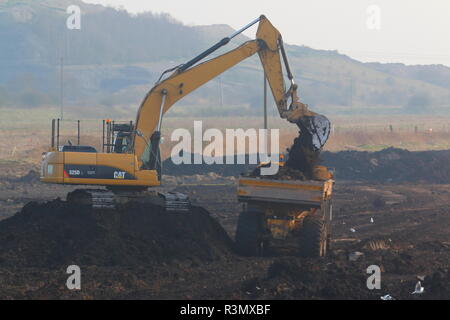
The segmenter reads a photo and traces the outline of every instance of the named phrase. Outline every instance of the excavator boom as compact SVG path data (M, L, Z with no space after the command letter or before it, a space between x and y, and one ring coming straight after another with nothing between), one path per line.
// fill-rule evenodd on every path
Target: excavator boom
M258 53L279 112L280 116L298 125L301 131L308 139L310 147L315 150L319 150L325 143L328 137L330 126L328 119L309 110L307 105L300 102L297 93L297 88L288 62L281 35L278 31L265 16L262 16L229 37L225 38L195 58L180 66L165 72L156 85L152 88L143 101L138 112L136 122L136 134L133 140L134 151L143 168L150 169L155 168L163 115L178 101L188 94L232 67L255 54ZM231 39L259 21L256 39L245 43L239 47L213 59L197 64L209 55L223 46L229 43ZM282 59L290 82L290 88L286 90L283 72ZM168 72L174 72L163 81L162 77ZM288 107L288 100L292 101Z

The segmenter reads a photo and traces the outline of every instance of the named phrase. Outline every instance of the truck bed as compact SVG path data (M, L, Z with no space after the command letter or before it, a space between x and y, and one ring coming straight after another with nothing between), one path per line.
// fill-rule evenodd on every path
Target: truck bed
M238 200L242 202L265 202L276 203L295 204L308 205L314 207L319 207L324 199L331 197L333 180L321 181L282 180L277 180L241 177L239 180L238 187Z

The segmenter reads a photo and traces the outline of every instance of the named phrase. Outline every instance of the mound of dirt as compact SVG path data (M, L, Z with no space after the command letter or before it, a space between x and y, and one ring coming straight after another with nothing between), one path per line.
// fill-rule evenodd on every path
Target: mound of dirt
M406 150L393 148L389 148L378 152L368 152L346 151L336 153L326 152L323 153L324 165L335 168L335 175L336 179L340 179L373 182L415 182L420 181L434 183L450 183L450 150L436 151L411 152Z
M203 208L195 207L188 213L166 213L163 208L153 205L131 204L116 210L93 210L89 208L71 206L66 202L57 199L43 204L32 202L28 204L16 215L0 222L0 267L44 267L49 268L73 264L80 265L113 266L133 266L166 263L178 261L191 261L196 262L213 261L230 254L232 242L221 226Z
M394 183L411 182L450 183L450 150L411 152L407 150L394 148L389 148L384 150L376 152L343 151L339 152L322 152L319 159L317 154L311 154L298 161L298 153L292 151L288 160L294 168L301 172L307 172L306 177L311 169L305 171L304 164L299 168L295 168L295 163L303 164L308 157L307 162L315 165L321 164L335 170L335 178L341 180L368 182L387 182ZM238 176L243 173L249 173L255 169L255 165L208 165L204 164L198 165L176 165L169 159L164 162L164 170L165 174L177 176L214 173L224 176ZM293 176L292 172L286 175L281 171L281 176Z

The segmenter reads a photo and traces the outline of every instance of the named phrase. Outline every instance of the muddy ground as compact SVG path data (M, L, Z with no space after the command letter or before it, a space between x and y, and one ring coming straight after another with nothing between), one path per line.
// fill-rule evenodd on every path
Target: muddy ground
M183 216L167 216L154 206L123 208L113 213L91 211L85 208L72 208L64 202L64 195L74 187L43 185L28 171L32 168L29 164L0 163L0 252L0 299L378 299L387 294L397 299L450 299L450 185L419 182L345 182L339 179L335 185L332 253L326 259L306 259L297 257L296 244L293 240L278 246L265 257L256 258L240 257L234 252L233 239L240 207L235 197L235 179L210 174L187 177L168 177L168 186L190 195L196 207L191 214ZM82 271L82 290L74 292L66 288L66 269L69 264L78 264ZM367 268L374 264L381 268L381 290L369 290L366 285ZM418 278L423 279L424 293L420 295L411 295ZM356 252L362 253L355 262L348 259Z

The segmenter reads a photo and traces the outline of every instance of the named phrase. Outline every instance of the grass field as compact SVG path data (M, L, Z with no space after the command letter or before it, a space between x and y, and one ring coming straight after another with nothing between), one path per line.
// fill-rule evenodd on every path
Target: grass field
M375 151L390 147L404 148L410 150L433 150L450 149L450 117L402 116L370 116L365 117L337 116L330 117L332 124L332 133L324 150L335 151L348 150ZM34 163L38 163L42 152L47 150L50 143L51 119L58 117L59 111L55 108L26 110L20 109L0 109L0 131L2 139L0 146L0 159L10 161L22 161ZM163 134L165 141L162 147L164 158L168 155L174 143L170 141L171 132L178 128L184 128L192 132L194 121L203 120L203 130L210 128L227 129L246 128L261 128L263 124L262 117L212 117L198 118L176 117L169 115L164 118L163 129ZM102 131L101 118L95 119L89 119L81 118L81 144L95 145L99 149L101 145ZM270 117L268 127L280 129L280 146L283 150L291 144L298 131L296 126L278 118ZM66 113L65 121L61 122L61 131L60 144L64 143L69 139L76 144L77 125L76 121L79 117L72 115L69 109ZM134 112L130 112L129 116L122 116L119 120L134 120Z

